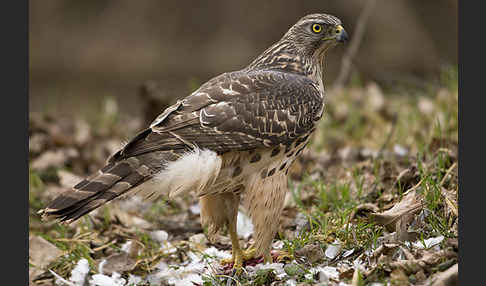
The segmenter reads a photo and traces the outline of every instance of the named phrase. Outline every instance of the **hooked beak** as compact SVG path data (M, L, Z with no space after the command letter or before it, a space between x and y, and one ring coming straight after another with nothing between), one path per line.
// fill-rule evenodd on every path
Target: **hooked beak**
M336 28L336 37L335 37L337 41L343 43L347 42L349 38L347 33L344 29L342 25L338 25Z

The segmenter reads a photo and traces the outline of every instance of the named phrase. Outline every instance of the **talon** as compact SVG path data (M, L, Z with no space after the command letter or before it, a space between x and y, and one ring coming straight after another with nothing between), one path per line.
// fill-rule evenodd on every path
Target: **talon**
M234 263L234 259L232 258L225 258L227 259L222 259L220 260L220 264L223 265Z
M254 258L255 258L256 249L251 248L247 250L235 250L234 249L232 258L220 260L220 264L232 264L233 262L233 269L235 269L237 273L237 274L241 274L241 271L243 267L243 263Z
M283 251L280 251L277 255L275 259L277 263L278 262L287 261L291 261L293 259L292 255L287 252Z
M242 251L242 257L244 261L249 260L255 258L256 250L254 248L250 248L250 249Z

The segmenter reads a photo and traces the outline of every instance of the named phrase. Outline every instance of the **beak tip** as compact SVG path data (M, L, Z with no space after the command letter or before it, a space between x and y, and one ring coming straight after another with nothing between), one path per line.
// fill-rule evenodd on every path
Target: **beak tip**
M343 29L339 35L337 39L338 41L339 42L344 43L348 41L349 39L349 37L346 31Z

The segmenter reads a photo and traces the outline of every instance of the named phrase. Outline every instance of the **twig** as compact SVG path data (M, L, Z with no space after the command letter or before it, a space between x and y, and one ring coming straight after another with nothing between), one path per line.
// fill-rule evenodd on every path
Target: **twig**
M76 239L72 238L74 239L64 238L57 238L59 239L55 239L55 241L64 242L72 242L77 243L90 242L93 240L91 239Z
M48 269L49 272L61 282L69 286L77 286L74 283L65 279L61 276L50 269Z
M454 162L451 166L447 171L443 178L442 179L439 185L441 186L445 183L446 179L450 174L455 167L456 167L457 163L458 162Z
M113 240L112 241L108 243L93 249L91 249L95 252L102 250L112 245L118 241L115 239Z
M423 183L424 179L422 178L418 183L406 191L402 194L404 196L409 193L415 190Z
M333 86L338 88L343 86L347 80L349 76L352 62L358 50L360 44L362 40L367 23L368 19L371 14L376 3L376 0L367 0L365 5L357 20L356 29L354 34L351 39L349 47L346 51L342 59L341 68L340 72Z

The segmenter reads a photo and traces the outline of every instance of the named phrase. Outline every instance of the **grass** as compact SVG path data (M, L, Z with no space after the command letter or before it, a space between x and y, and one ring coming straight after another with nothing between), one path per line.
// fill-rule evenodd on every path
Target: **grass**
M457 68L446 68L440 79L440 87L431 87L421 93L403 94L383 93L374 85L362 86L358 79L352 88L329 92L325 115L309 147L309 153L317 159L303 162L301 180L290 180L289 185L295 205L289 207L305 215L307 222L300 232L280 232L278 237L284 244L283 248L291 258L296 258L296 252L308 244L318 244L324 251L331 244L339 241L343 250L355 249L354 257L368 249L375 250L388 230L370 219L364 205L374 205L379 212L389 209L403 198L412 188L423 198L423 224L419 224L415 230L422 242L431 237L457 238L457 198L458 186L457 171L458 113ZM42 171L29 169L29 233L41 236L64 252L63 256L52 263L49 268L64 277L69 277L69 273L80 258L85 258L89 261L92 273L96 272L96 261L110 254L119 252L122 244L130 239L142 245L141 251L136 258L139 262L132 274L144 276L152 272L157 262L174 260L160 250L160 244L152 239L146 230L114 230L118 222L108 208L103 209L100 222L84 218L74 227L42 223L36 212L47 204L46 191L50 186L59 184L56 167ZM112 99L107 99L99 118L91 120L95 126L92 132L99 139L128 134L130 130L117 131L123 123L123 119L114 112ZM144 214L143 218L154 225L163 217L181 215L195 199L189 197L175 202L160 201L153 204ZM365 283L376 281L392 281L389 269L379 264L372 273L357 273L357 280ZM238 285L267 285L276 279L272 271L261 271L252 276L241 276ZM292 276L298 283L313 283L308 265L296 264L304 270ZM226 285L227 276L217 274L202 277L205 285ZM174 242L180 261L188 247L187 241ZM429 274L446 269L456 260L446 259L432 269ZM325 258L313 265L335 265L336 260ZM340 155L345 146L357 154L346 157ZM404 156L393 155L396 145L407 151ZM101 251L93 250L104 245L115 239L115 243ZM322 166L319 160L324 152L330 157ZM197 79L190 79L191 89L197 87ZM411 283L417 279L414 274L409 277ZM347 283L351 283L352 277L342 279Z
M381 148L385 143L387 148L396 144L402 145L409 150L409 154L401 161L394 158L377 157L355 165L346 166L339 172L316 180L307 175L299 186L293 186L293 196L299 211L306 214L310 222L310 232L285 241L285 249L292 254L298 249L309 243L313 243L313 238L324 237L328 243L335 239L341 242L344 249L361 248L375 248L379 237L385 232L384 227L374 223L365 216L350 218L359 205L370 203L374 205L383 194L391 194L396 203L412 185L397 180L392 186L385 178L391 174L384 174L383 170L386 165L403 168L415 166L418 170L416 191L423 197L424 209L426 213L424 226L420 230L420 240L441 235L447 238L457 238L457 228L452 228L457 219L447 208L444 191L453 192L457 210L457 134L458 130L457 117L457 77L452 70L447 70L442 78L443 88L434 91L427 99L412 96L394 97L389 99L391 103L387 106L392 114L396 114L397 119L393 134L387 139L392 129L390 121L376 118L353 101L351 92L346 91L334 97L342 96L338 103L347 105L349 116L340 121L332 120L333 115L325 118L321 124L323 140L316 136L310 148L314 150L335 150L336 141L360 147ZM431 100L435 109L427 113L417 107L425 100ZM378 271L370 281L386 280L386 272L377 276ZM340 112L338 104L328 108L331 114ZM365 183L369 179L365 176L374 178L371 182ZM451 146L455 151L455 155L451 155ZM382 210L384 204L377 204ZM374 195L372 189L377 189Z

